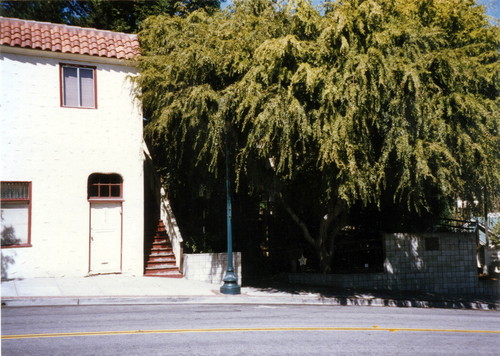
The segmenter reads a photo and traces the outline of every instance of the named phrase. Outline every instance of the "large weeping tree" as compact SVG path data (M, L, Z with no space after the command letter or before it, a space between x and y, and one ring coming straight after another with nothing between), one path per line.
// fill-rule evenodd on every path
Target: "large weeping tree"
M209 12L216 11L224 0L95 0L80 1L76 0L49 0L21 1L17 0L11 1L7 0L0 3L0 16L67 24L123 32L137 32L142 21L149 16L161 14L183 16L202 8Z
M228 145L233 158L237 184L245 184L248 191L270 197L284 209L316 253L321 271L330 271L336 235L346 224L349 208L355 204L378 204L388 199L416 212L429 209L431 200L437 195L452 198L479 199L497 194L500 183L500 156L498 84L499 80L498 27L491 25L482 7L471 0L344 0L327 3L321 12L304 0L289 1L234 1L234 6L210 15L200 10L184 18L163 16L148 18L140 35L142 50L140 84L142 100L148 116L147 136L157 152L169 157L167 171L174 172L189 155L216 174Z

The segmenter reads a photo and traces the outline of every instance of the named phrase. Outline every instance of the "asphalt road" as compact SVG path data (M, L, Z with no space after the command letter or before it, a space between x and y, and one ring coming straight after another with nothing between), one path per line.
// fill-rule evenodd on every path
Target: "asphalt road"
M406 308L316 306L297 305L182 305L135 305L2 308L2 355L52 355L276 355L498 355L500 348L500 312L489 311Z

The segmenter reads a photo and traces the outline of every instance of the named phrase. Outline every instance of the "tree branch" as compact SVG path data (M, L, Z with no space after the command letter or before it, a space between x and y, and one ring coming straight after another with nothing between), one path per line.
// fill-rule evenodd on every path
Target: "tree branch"
M335 204L329 213L326 214L320 225L320 243L324 244L328 241L328 246L327 253L332 254L334 248L335 238L339 231L343 228L345 224L346 210L346 205L345 201L341 199L337 199ZM328 231L330 227L333 222L335 222L333 230L329 234Z
M312 236L307 226L285 201L284 200L281 194L278 194L279 199L282 204L293 220L301 229L305 238L309 243L315 247L318 247L318 243Z

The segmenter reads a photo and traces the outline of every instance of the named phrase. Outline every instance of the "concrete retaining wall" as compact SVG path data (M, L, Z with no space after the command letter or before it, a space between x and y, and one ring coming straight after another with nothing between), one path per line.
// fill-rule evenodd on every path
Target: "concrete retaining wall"
M202 281L216 284L223 283L223 279L227 268L227 253L207 253L203 254L183 254L183 265L182 272L187 280L192 280ZM235 273L238 279L238 284L241 285L242 281L241 254L240 252L233 252L233 262L235 270Z
M323 285L328 285L345 288L387 289L391 290L420 291L455 294L483 294L500 296L500 281L479 281L477 269L476 250L476 235L472 233L444 233L406 234L399 233L383 235L385 250L384 272L378 273L336 274L291 274L287 275L289 281L297 283Z

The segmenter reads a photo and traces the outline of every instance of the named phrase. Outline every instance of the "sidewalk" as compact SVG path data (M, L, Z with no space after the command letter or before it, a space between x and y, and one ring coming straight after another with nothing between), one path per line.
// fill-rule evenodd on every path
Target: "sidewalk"
M226 303L243 304L289 304L378 306L450 308L492 310L500 310L500 301L488 298L444 296L428 293L416 293L388 291L360 291L320 287L290 285L274 280L261 281L257 284L242 287L240 295L224 295L219 292L220 285L184 279L176 279L153 277L114 275L101 275L88 277L75 277L37 278L1 281L2 306L12 307L20 306L73 305L145 304L199 303L222 304Z

